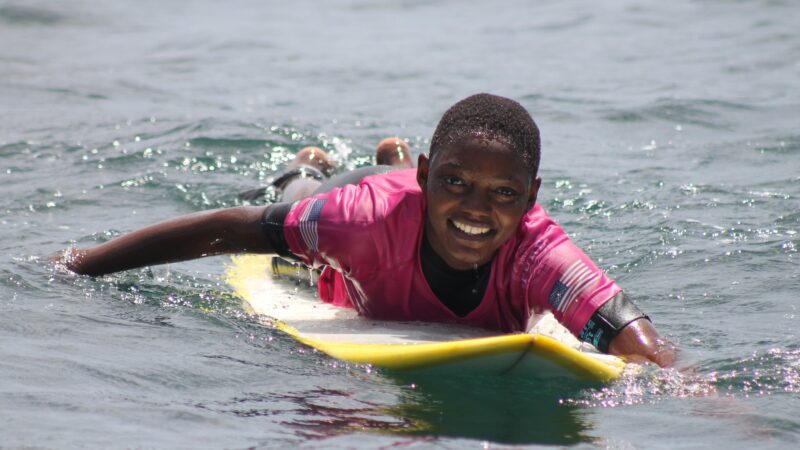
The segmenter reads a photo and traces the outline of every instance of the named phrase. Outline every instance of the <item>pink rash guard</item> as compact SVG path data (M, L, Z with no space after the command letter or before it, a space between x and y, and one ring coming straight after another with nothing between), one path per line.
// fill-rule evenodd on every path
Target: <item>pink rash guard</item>
M423 274L420 258L420 249L425 220L425 198L416 180L416 170L410 169L366 177L357 185L349 185L300 201L293 206L284 223L284 232L290 250L307 264L316 267L328 266L320 279L319 290L323 301L343 306L352 306L363 316L374 319L443 322L453 322L506 332L525 331L532 313L552 310L556 318L575 335L579 334L593 313L622 290L580 250L538 204L524 215L515 235L499 248L491 263L490 279L481 303L464 317L457 316L435 296Z

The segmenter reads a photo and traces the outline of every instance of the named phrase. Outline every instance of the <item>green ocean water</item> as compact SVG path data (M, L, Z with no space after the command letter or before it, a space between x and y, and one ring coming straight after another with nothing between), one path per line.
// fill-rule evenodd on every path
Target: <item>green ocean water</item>
M0 448L494 448L514 445L631 448L794 448L799 440L800 340L798 333L800 194L800 36L795 30L800 11L794 1L558 2L358 1L106 1L0 1L0 291ZM535 117L543 136L541 203L583 249L626 289L664 334L682 347L693 368L685 372L649 370L602 388L466 376L450 380L415 379L344 364L308 350L247 315L222 279L225 257L154 267L93 279L58 272L44 257L72 245L92 245L147 224L180 214L235 205L235 193L264 184L304 145L324 146L344 168L369 164L375 143L394 134L409 140L414 155L424 152L440 115L457 100L480 91L517 98Z

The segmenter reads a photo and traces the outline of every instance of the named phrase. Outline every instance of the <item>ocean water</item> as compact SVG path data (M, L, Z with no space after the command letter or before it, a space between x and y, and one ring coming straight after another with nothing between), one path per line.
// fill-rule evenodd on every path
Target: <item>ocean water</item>
M800 7L792 0L638 2L369 0L299 1L108 1L0 0L0 393L0 448L495 448L514 445L631 448L795 448L800 438L800 311L800 236ZM87 246L174 215L234 205L236 192L262 185L304 145L323 146L346 168L369 164L375 143L394 134L409 140L415 155L427 151L430 135L443 111L462 97L484 91L516 98L535 116L543 135L541 203L651 317L660 331L681 346L691 367L684 371L648 369L605 387L554 385L501 378L413 379L341 363L311 351L245 314L223 279L226 257L154 267L93 279L60 272L45 257L72 245Z

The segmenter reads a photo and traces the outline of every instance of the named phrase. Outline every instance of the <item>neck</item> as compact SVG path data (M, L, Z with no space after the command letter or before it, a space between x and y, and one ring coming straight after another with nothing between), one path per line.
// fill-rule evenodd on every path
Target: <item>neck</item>
M420 252L420 257L426 265L433 266L438 270L445 273L456 276L463 275L471 275L483 273L491 264L491 261L479 266L477 264L471 268L462 269L454 268L445 261L431 244L428 238L427 229L423 234Z

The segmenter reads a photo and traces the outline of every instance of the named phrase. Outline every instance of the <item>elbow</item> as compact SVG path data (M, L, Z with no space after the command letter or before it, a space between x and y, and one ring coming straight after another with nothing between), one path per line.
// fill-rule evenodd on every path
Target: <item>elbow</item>
M662 367L670 367L674 365L677 357L677 348L673 343L661 337L650 322L646 319L638 319L627 326L609 343L609 354L620 356L631 362L640 363L652 362Z
M269 249L266 243L266 239L261 230L261 218L264 208L252 207L236 207L214 211L213 214L218 215L212 222L221 224L219 232L214 234L210 242L209 248L214 254L229 253L268 253Z

